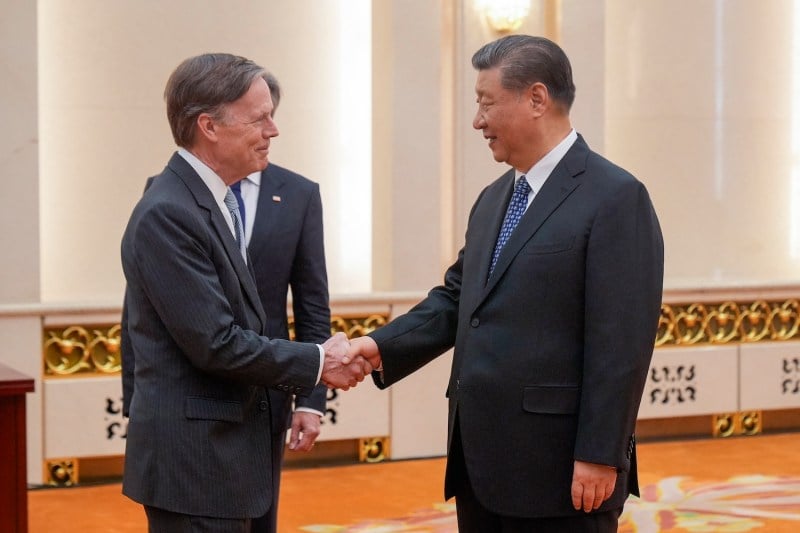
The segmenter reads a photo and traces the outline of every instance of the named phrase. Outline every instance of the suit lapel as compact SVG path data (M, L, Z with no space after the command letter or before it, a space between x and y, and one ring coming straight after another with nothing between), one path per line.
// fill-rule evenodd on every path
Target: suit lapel
M259 252L271 241L270 235L278 228L281 222L280 211L281 203L280 199L285 180L277 166L270 164L262 171L257 203L257 208L254 220L253 235L258 235L258 238L251 238L250 246L254 256L259 256Z
M500 186L494 191L487 191L485 201L489 205L501 206L500 208L494 209L489 216L485 217L486 223L479 223L478 228L481 232L477 234L475 239L477 251L477 262L479 279L486 282L494 248L513 190L515 173L513 168L500 178Z
M191 166L179 154L174 154L168 165L183 181L194 197L199 207L205 210L209 213L210 222L225 250L240 282L241 287L250 301L251 307L257 311L262 328L266 318L259 300L254 279L248 266L243 259L239 248L218 205L214 199L211 193Z
M481 301L488 295L501 278L518 253L550 216L580 184L580 180L574 178L584 172L586 156L590 150L580 135L575 143L556 166L526 211L501 252L493 273L487 282L482 296ZM508 201L502 204L500 219L504 216ZM499 223L495 231L495 240L499 229ZM492 253L494 241L488 254ZM485 269L488 274L488 260Z

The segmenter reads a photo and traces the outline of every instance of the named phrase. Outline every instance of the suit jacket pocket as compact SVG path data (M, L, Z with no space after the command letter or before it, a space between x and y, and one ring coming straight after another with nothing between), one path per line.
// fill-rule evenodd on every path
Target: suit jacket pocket
M207 420L229 422L242 423L244 419L243 406L241 402L221 400L201 397L187 397L185 400L184 412L187 419Z
M531 243L523 248L522 252L528 254L552 254L570 250L573 246L576 238L573 236L566 239L551 242Z
M530 413L547 414L573 414L577 413L580 397L580 388L577 386L557 386L541 385L525 387L523 393L523 410Z

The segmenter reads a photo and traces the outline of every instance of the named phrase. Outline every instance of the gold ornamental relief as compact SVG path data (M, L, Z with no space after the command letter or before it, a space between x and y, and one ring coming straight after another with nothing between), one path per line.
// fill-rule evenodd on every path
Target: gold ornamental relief
M349 338L353 338L363 336L371 332L384 325L388 322L388 316L379 314L374 314L366 316L331 316L331 335L340 332L344 332ZM291 340L296 339L294 317L289 317L289 331Z
M359 462L375 463L383 461L390 458L390 437L372 437L370 438L363 438L359 439Z
M748 436L757 435L762 432L762 421L763 419L761 411L747 411L741 412L717 414L712 416L712 437L725 438L735 436Z
M68 458L46 459L43 466L44 472L44 482L46 485L60 487L68 487L79 483L80 478L79 473L79 458Z
M663 304L661 310L656 338L654 346L709 344L723 344L727 343L790 340L800 338L800 303L794 299L784 301L770 302L761 300L753 302L694 303L677 305Z
M121 373L121 328L119 324L101 326L75 325L64 328L46 328L43 332L43 354L45 375L49 377L60 377L78 374L98 374L107 375ZM331 322L331 333L344 332L351 338L365 335L386 324L389 318L379 313L366 316L333 316ZM294 319L290 318L289 323L291 340L295 338Z
M44 332L43 350L46 375L55 376L72 375L78 373L90 373L113 374L121 371L120 339L120 325L93 327L76 325L61 329L47 328Z
M45 331L44 353L45 367L45 374L67 375L86 370L91 368L89 351L87 347L91 340L88 332L85 328L78 326L72 326L61 331L55 330Z
M786 340L798 336L798 331L800 328L800 302L794 299L785 302L772 310L767 321L771 337L780 340Z

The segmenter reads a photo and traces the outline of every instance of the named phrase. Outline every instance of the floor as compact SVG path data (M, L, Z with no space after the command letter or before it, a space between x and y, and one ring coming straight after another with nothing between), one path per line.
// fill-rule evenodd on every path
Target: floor
M665 531L745 532L784 533L800 531L800 432L778 435L649 443L639 445L639 466L642 497L629 500L620 524L620 532L641 533ZM285 470L279 514L280 533L455 532L454 505L443 501L442 490L444 459L435 458L336 467L291 469ZM119 483L98 486L31 490L29 494L29 532L34 533L121 533L146 531L146 521L141 507L121 495Z

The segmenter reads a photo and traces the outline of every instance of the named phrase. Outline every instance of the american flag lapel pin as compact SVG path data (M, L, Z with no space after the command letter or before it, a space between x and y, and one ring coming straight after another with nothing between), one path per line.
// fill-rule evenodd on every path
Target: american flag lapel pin
M272 198L273 202L281 202L281 197L277 195L273 195Z

